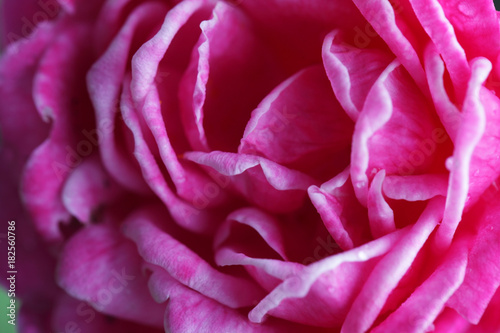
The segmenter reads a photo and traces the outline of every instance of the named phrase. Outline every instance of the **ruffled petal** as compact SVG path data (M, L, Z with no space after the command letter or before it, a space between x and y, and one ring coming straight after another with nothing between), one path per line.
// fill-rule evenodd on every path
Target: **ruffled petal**
M160 227L161 222L165 223L164 215L160 215L158 210L145 208L130 216L124 223L124 233L137 244L139 252L145 261L161 267L179 282L221 303L234 308L252 305L262 297L262 290L258 286L246 279L222 273L216 270L189 248L171 236Z
M347 44L341 36L340 31L333 31L325 37L323 44L322 55L324 66L334 92L338 100L346 112L353 121L357 120L365 102L368 92L387 66L394 60L394 56L389 53L379 49L362 49Z
M441 264L424 283L417 287L410 297L393 312L379 325L373 329L373 333L392 332L406 332L411 333L424 332L432 329L433 323L442 310L446 302L463 282L467 265L468 243L461 241L455 244Z
M367 276L377 262L377 258L390 250L407 230L405 229L390 234L351 250L334 255L311 264L296 274L287 278L263 299L249 314L249 319L253 322L262 322L267 314L297 322L306 323L314 323L314 325L328 327L341 325L358 292L362 287Z
M366 208L361 205L355 196L353 187L349 177L349 167L344 171L319 187L315 186L311 186L308 190L309 198L319 213L326 227L333 239L339 246L342 250L349 250L362 244L371 239Z
M485 130L486 122L485 109L481 102L480 97L481 87L491 70L491 63L484 59L478 59L472 63L472 74L469 83L464 105L462 121L457 133L454 152L452 156L447 161L450 172L446 207L442 223L437 232L437 245L441 247L446 247L450 244L456 229L461 219L464 207L468 198L468 193L470 186L470 181L471 161L475 147L479 142Z
M381 75L371 90L355 127L353 138L351 161L351 175L356 194L362 204L366 206L369 179L380 169L385 169L387 175L396 174L407 174L418 173L430 167L437 149L432 134L437 125L431 114L431 110L424 97L413 84L407 73L397 62L392 62ZM398 146L394 146L393 142L398 142Z
M120 89L125 73L129 59L134 38L137 39L137 35L146 37L166 13L166 7L157 3L153 4L149 3L138 7L131 14L120 30L107 50L94 64L87 75L87 83L89 94L95 109L97 128L90 130L85 130L86 137L99 145L101 158L105 167L113 178L125 188L143 193L148 193L148 188L141 176L139 167L132 157L131 149L127 142L126 128L119 118L119 107Z
M431 201L416 223L411 228L407 234L396 244L392 247L390 252L382 258L369 276L346 317L342 327L342 332L364 332L372 326L388 297L412 264L419 251L427 240L429 236L441 219L443 214L444 202L444 198L436 198ZM388 236L395 234L391 232Z
M122 191L120 187L115 183L105 171L99 159L94 157L86 160L72 172L66 181L62 190L62 202L69 213L80 221L86 223L95 223L99 217L99 211L105 206L110 204L120 197Z
M233 185L247 200L261 207L273 212L289 212L298 208L303 204L306 194L307 188L315 182L312 178L298 171L292 170L264 158L252 155L229 153L215 151L210 153L196 152L189 152L183 155L185 158L201 165L206 166L225 176L228 176Z
M307 173L318 179L324 180L344 169L348 162L349 151L353 128L353 123L345 114L332 93L323 69L319 66L305 68L282 83L269 94L252 113L252 117L246 127L238 152L245 154L257 154L288 167Z
M59 264L57 279L60 286L70 295L83 301L87 302L100 312L152 326L161 327L164 310L164 306L156 303L148 293L146 277L141 273L141 259L137 253L133 243L121 236L119 232L109 227L101 226L93 226L83 230L71 238L64 248Z
M382 193L382 184L384 183L385 175L385 171L381 169L375 176L372 182L368 193L367 206L371 231L374 238L377 238L394 231L396 228L394 220L394 215L393 211L386 201Z
M252 110L257 104L285 75L279 71L276 60L271 57L268 49L256 35L250 21L241 11L241 9L219 1L213 10L211 19L200 23L201 33L200 39L193 51L191 62L181 82L179 93L184 123L189 140L194 150L208 151L212 150L235 151Z

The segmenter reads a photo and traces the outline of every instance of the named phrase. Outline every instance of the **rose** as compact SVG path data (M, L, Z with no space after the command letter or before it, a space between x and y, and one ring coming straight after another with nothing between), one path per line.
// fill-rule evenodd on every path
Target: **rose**
M9 43L0 64L2 156L2 202L8 202L1 221L17 220L18 277L17 294L22 299L20 331L93 332L116 330L185 332L322 331L326 328L348 332L495 331L500 325L495 315L499 308L497 193L496 179L500 170L497 149L497 88L498 22L491 2L441 4L437 2L259 1L230 2L193 0L178 2L47 2L6 3L6 39ZM15 196L20 182L23 203ZM60 12L50 16L46 8Z

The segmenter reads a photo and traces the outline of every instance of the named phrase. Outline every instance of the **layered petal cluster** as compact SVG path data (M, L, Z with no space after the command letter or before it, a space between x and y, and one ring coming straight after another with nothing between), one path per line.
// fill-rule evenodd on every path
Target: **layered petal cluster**
M390 0L241 0L90 0L8 0L3 3L3 54L0 59L1 222L15 221L17 230L19 319L20 332L360 332L495 332L500 330L500 221L500 196L497 183L500 172L500 23L492 1Z

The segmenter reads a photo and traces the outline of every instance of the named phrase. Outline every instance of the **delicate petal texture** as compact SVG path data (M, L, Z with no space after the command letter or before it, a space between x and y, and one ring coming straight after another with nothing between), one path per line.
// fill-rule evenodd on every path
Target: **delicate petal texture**
M91 153L93 149L84 150L77 146L76 136L74 132L75 123L84 121L87 116L80 112L86 107L84 97L71 91L70 87L75 88L82 85L73 75L63 70L65 66L74 66L80 71L85 70L85 63L82 64L81 44L74 41L82 41L87 37L84 24L73 26L60 35L57 39L45 53L38 67L38 71L34 81L33 99L40 114L47 120L54 120L49 138L34 151L29 160L25 169L23 179L23 197L38 229L47 240L56 241L60 239L58 226L59 222L69 220L69 215L61 202L60 193L65 179L74 167L81 163L82 155L80 151L87 155ZM80 107L74 106L75 111L72 115L67 113L66 109L71 107L72 100L74 104L80 102ZM60 49L65 49L64 56ZM57 77L56 83L52 82Z
M381 324L376 327L373 331L374 333L387 332L422 332L432 328L432 323L441 311L447 300L453 294L463 281L467 264L467 255L468 247L465 242L457 242L443 262L425 282L417 288L407 300Z
M368 197L367 205L371 231L374 238L377 238L389 233L395 231L394 214L391 208L384 199L382 192L382 186L385 176L385 171L381 169L375 176L370 186Z
M279 85L275 90L262 101L258 108L253 111L252 117L248 123L239 148L239 153L261 155L273 161L292 168L313 174L317 178L325 179L330 174L339 172L348 164L349 146L352 133L353 125L333 96L323 69L319 66L315 66L304 69ZM345 165L341 164L345 159Z
M140 265L141 260L137 253L133 244L111 228L102 226L94 227L83 230L71 239L64 248L58 272L58 284L71 295L90 304L99 311L104 313L154 326L161 326L164 307L154 302L147 292L146 278L141 274Z
M379 49L360 49L346 43L341 36L339 31L334 31L327 35L323 43L322 56L325 69L332 86L332 88L338 100L346 112L352 120L356 121L363 106L369 91L380 75L393 59L393 56Z
M363 288L350 309L346 317L342 327L342 332L363 332L370 328L378 315L391 291L395 288L398 283L410 266L423 245L442 217L442 212L444 201L441 197L431 200L424 212L416 223L411 229L391 250L377 265L364 284Z
M239 8L229 5L224 2L218 2L213 11L211 19L200 23L201 33L200 39L193 51L192 60L182 80L179 93L186 132L194 150L208 151L210 149L216 150L234 151L239 142L250 112L264 96L274 86L283 78L284 74L280 73L268 49L256 36L247 17L243 14Z
M396 61L386 68L372 88L368 96L363 110L356 124L353 138L351 158L351 175L357 196L362 204L366 206L369 176L374 174L378 169L385 169L387 174L411 174L427 168L434 150L425 151L425 140L431 140L434 121L424 98L412 84L406 72ZM399 139L397 147L392 144ZM407 126L401 127L402 122Z
M228 176L235 188L246 198L250 201L264 208L274 212L288 212L301 206L306 195L307 188L315 182L312 178L298 171L292 170L264 158L251 155L226 153L215 151L210 153L195 152L185 153L184 158L213 169L222 175Z
M91 222L95 223L99 218L99 211L105 206L110 204L119 198L121 191L119 187L112 181L104 170L98 159L94 158L85 161L73 171L66 181L62 190L62 201L66 209L69 213L80 221L89 223Z
M179 282L217 301L230 307L236 307L249 306L262 297L262 290L251 282L245 279L225 274L217 271L190 249L161 229L160 223L163 219L156 210L144 210L135 213L127 219L124 225L124 233L130 238L135 241L142 257L148 262L162 267Z
M138 165L130 156L130 150L120 142L118 133L124 132L124 125L119 116L119 103L121 86L125 73L134 37L140 33L148 33L150 22L158 21L166 10L164 6L149 3L139 7L131 14L105 53L93 66L87 76L90 97L96 110L96 127L94 132L87 130L86 136L100 146L101 158L105 167L117 182L129 189L143 193L147 193L147 187L140 175ZM148 17L147 25L143 22Z
M449 160L450 178L449 182L447 199L443 222L438 230L437 234L439 246L448 247L462 215L462 211L465 205L469 188L469 181L470 163L472 156L474 150L484 132L486 124L485 110L479 99L482 84L491 70L491 63L485 59L478 59L472 65L472 74L464 104L463 116L461 124L458 130L454 154Z
M371 235L366 231L368 226L368 220L366 216L366 208L361 205L356 199L352 185L349 176L349 167L346 170L327 182L321 185L321 187L311 186L308 190L309 197L320 215L326 227L336 243L344 250L349 250L364 243L370 239Z
M500 213L500 207L491 203L485 203L486 207L475 223L479 225L477 234L469 254L469 261L464 281L457 291L452 297L448 304L469 321L474 324L478 323L487 307L491 299L500 285L500 266L498 260L498 255L500 248L498 240L500 235L500 231L498 225L498 217Z
M386 177L383 183L383 193L389 198L397 200L416 201L423 201L428 200L436 196L446 196L448 183L448 179L446 175L436 174L424 174L422 175L400 176L390 176Z

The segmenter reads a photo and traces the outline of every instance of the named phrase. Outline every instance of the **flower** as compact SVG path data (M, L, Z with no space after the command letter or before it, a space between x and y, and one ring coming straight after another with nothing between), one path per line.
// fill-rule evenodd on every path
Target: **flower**
M18 262L13 264L16 296L22 301L18 321L21 332L161 332L491 332L499 330L500 293L498 177L500 173L499 110L499 22L492 1L464 2L361 0L130 1L26 0L4 3L4 53L0 61L0 113L2 141L2 222L14 226Z

